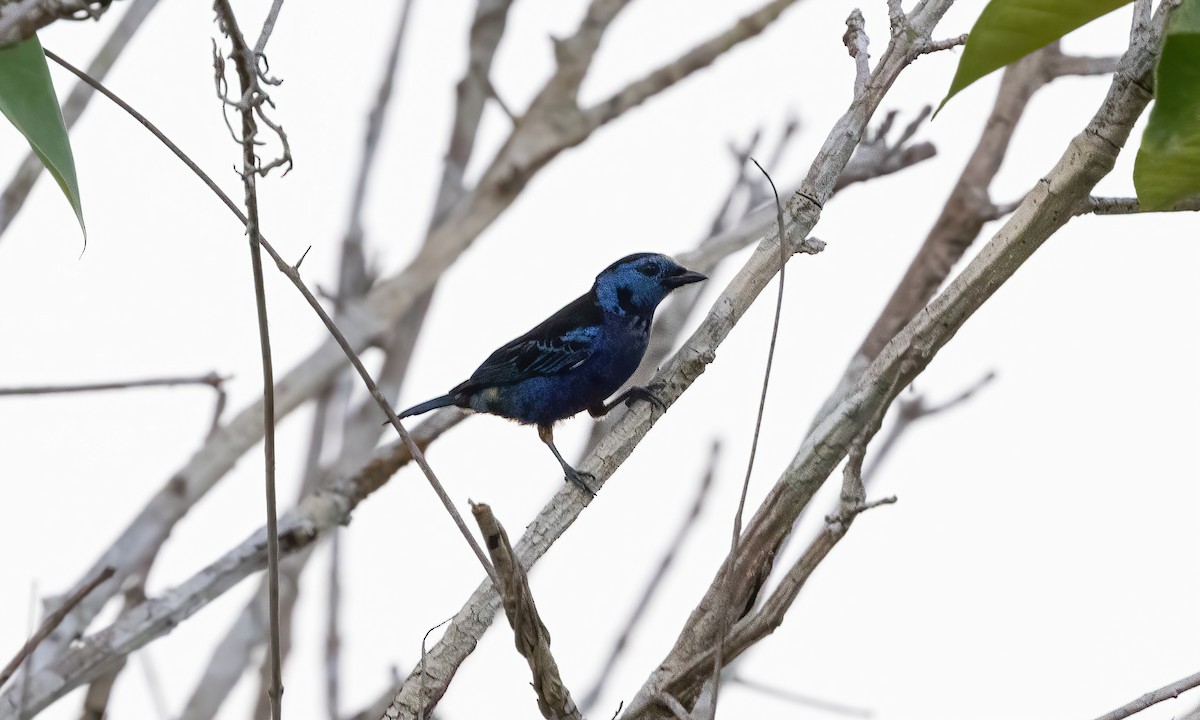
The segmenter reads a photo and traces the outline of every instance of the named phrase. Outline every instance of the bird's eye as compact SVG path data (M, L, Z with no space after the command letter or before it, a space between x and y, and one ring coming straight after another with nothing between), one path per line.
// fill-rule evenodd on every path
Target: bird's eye
M640 273L649 277L653 277L658 273L658 269L657 265L651 262L647 262L638 266L637 269Z

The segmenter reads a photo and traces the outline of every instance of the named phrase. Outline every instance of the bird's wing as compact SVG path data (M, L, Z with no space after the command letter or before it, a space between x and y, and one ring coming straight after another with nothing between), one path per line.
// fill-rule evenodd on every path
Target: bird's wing
M566 306L529 332L499 348L473 373L471 377L452 392L472 391L480 388L514 384L530 377L560 374L579 366L591 355L602 318L601 311L589 295L584 295Z

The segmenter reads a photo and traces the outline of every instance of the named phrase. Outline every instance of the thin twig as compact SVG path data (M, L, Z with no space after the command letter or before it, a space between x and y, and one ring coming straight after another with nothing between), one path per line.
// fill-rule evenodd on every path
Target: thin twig
M733 183L724 200L715 215L709 231L708 237L718 234L732 223L727 216L731 207L742 189L750 186L746 171L746 163L753 154L761 138L761 130L756 130L743 148L738 148L730 142L730 150L734 157L737 173Z
M150 387L169 387L183 385L207 385L219 391L222 384L230 378L213 372L202 376L192 376L174 377L86 384L33 386L0 388L0 396L40 395L115 390Z
M249 241L259 334L263 380L263 406L267 547L268 599L270 630L270 683L267 694L271 702L272 720L280 720L283 689L281 670L282 659L279 608L279 552L275 473L275 419L274 378L261 251L261 238L256 185L257 177L271 168L270 164L264 171L256 155L257 129L256 114L262 118L260 107L244 100L257 92L263 101L267 99L258 86L260 50L252 53L247 45L228 0L217 0L214 4L219 22L233 47L232 56L238 77L243 99L237 106L241 116L242 177L247 220L245 226ZM276 0L259 39L259 45L264 47L282 0ZM217 65L218 87L223 79L223 66Z
M746 471L733 524L728 564L737 556L738 545L742 530L743 515L761 431L771 372L780 325L785 287L785 269L788 256L787 246L783 233L785 227L782 204L773 180L756 159L750 158L770 183L775 198L778 242L780 255L778 272L779 281L774 318L754 430ZM712 694L711 699L712 717L715 717L719 694L721 672L724 661L724 644L731 610L737 606L730 601L726 607L718 624L716 647L713 657ZM727 587L733 583L731 574L724 579Z
M69 612L89 593L99 585L109 579L114 573L113 568L108 567L83 586L78 589L63 601L43 622L36 632L32 633L26 643L0 672L0 687L16 672L22 663L37 647L62 621Z
M274 0L265 20L254 49L254 56L261 57L265 51L265 47L269 38L273 32L282 4L283 0Z
M1181 693L1200 686L1200 673L1196 673L1144 695L1100 717L1096 720L1123 720L1153 705L1166 700L1177 698Z
M1195 196L1183 199L1169 207L1152 210L1143 210L1137 198L1129 197L1100 197L1092 196L1079 210L1077 214L1113 215L1152 212L1167 212L1200 211L1200 196Z
M941 51L964 45L967 41L968 35L964 33L958 36L935 41L931 40L924 42L919 46L918 51L921 54L927 54Z

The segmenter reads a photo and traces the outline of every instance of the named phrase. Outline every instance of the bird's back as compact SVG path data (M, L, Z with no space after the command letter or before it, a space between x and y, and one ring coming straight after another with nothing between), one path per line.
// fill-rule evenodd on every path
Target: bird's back
M604 400L621 386L635 371L646 349L651 318L607 312L598 306L591 292L572 302L533 329L498 349L464 382L450 392L458 405L524 422L547 425L575 414Z

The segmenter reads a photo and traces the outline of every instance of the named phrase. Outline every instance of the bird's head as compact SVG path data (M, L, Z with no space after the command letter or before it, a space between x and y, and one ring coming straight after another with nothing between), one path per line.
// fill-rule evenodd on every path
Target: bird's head
M705 275L688 270L666 255L650 253L639 253L624 257L608 267L597 276L594 288L599 303L606 310L620 314L640 314L653 313L660 302L673 290L681 286L707 279Z

